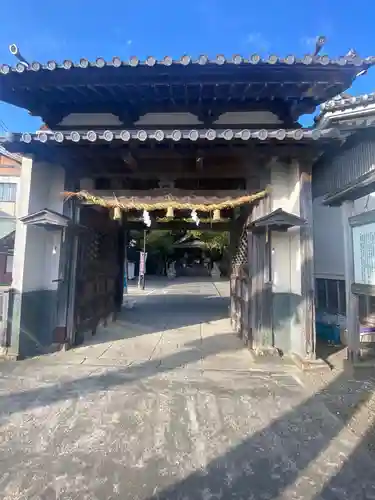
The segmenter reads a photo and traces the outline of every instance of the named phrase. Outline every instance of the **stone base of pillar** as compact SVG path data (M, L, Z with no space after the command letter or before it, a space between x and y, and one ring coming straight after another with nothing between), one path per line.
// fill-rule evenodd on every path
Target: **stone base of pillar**
M268 346L261 346L263 347L258 347L251 350L252 355L258 358L269 357L275 358L279 358L283 356L282 355L280 351L275 347L271 346L267 347Z
M348 362L353 364L357 363L361 361L361 354L360 350L358 351L354 351L348 348L347 349L347 360Z
M352 351L347 348L347 356L344 362L344 367L348 369L364 369L369 368L373 370L375 367L375 358L372 357L368 358L363 357L361 351Z
M17 361L21 359L22 358L18 355L13 353L8 349L10 348L0 347L0 360Z
M326 362L322 359L313 359L303 358L295 353L291 353L289 357L298 368L303 371L332 371L332 366Z

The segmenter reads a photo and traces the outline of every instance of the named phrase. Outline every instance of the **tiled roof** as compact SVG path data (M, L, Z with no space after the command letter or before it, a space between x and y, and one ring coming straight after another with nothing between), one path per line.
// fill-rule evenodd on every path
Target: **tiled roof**
M283 140L287 139L299 141L300 140L314 140L324 137L336 137L338 133L333 129L328 129L321 131L310 129L276 129L272 130L268 129L185 129L142 129L86 131L61 131L53 132L45 131L33 133L14 134L10 137L2 139L0 137L0 142L22 142L28 144L32 142L46 143L48 142L61 143L65 141L77 143L81 141L96 142L96 141L111 142L116 140L125 142L134 141L143 142L147 140L154 140L158 142L169 140L176 142L183 140L195 141L199 139L211 141L216 139L220 139L228 141L237 139L245 141L252 140Z
M375 91L374 93L364 94L357 96L340 95L335 98L324 103L321 106L322 113L326 112L342 110L350 108L354 108L358 106L361 106L375 102Z
M238 54L232 56L228 58L220 54L213 58L204 54L195 59L187 54L178 59L174 59L170 56L166 56L160 59L150 56L143 60L133 56L127 60L123 60L119 57L114 57L110 60L99 57L94 61L82 58L77 62L66 60L59 62L55 60L51 60L46 63L36 61L26 65L25 63L19 62L12 66L5 64L0 65L0 74L5 75L14 72L22 73L26 71L30 71L37 72L41 70L53 71L61 69L68 70L75 68L87 68L91 67L102 68L109 66L114 67L129 66L133 67L142 66L147 66L151 67L157 65L170 66L174 65L187 66L191 64L206 65L244 65L249 64L256 65L260 64L267 65L293 65L297 64L304 65L317 65L326 66L330 65L367 67L375 64L375 56L364 58L351 55L331 58L326 55L306 55L301 58L294 55L289 55L285 57L280 57L276 55L271 55L267 58L263 58L258 54L253 54L248 57L244 57Z
M19 163L23 162L22 161L22 159L21 155L9 152L4 147L0 145L0 155L1 155L18 162Z

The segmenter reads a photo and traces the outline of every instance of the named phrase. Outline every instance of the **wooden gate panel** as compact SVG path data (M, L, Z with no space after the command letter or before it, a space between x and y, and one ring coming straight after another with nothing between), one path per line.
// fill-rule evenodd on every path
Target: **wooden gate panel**
M81 343L84 331L90 331L94 334L98 324L102 320L106 320L108 316L116 311L116 304L117 282L121 271L118 258L118 251L121 228L117 222L110 219L108 211L100 212L90 207L82 207L80 221L83 228L79 241L75 296L75 321L76 343Z
M231 283L231 322L234 330L250 347L252 346L250 322L249 319L249 289L250 283L248 271L248 241L246 227L246 219L239 222L238 227L235 227L231 235L233 240L232 245L232 252L231 275L230 279Z

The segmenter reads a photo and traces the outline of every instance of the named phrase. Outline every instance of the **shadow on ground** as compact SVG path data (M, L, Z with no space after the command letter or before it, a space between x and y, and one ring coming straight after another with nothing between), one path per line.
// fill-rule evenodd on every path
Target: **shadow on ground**
M373 441L374 429L369 429L366 438L361 442L346 427L355 413L370 399L374 390L374 379L360 378L341 373L324 388L291 409L285 408L285 413L258 431L251 434L238 445L200 469L179 480L174 476L159 470L158 465L151 460L144 463L139 493L121 498L157 499L161 500L234 499L303 499L350 500L375 498L374 459L370 445ZM64 381L38 388L0 396L1 415L3 420L15 412L23 412L64 401L84 398L85 394L106 391L135 382L144 381L182 366L178 353L160 360L147 362L121 370L116 370L97 375L85 376L77 380ZM193 342L183 358L185 365L203 356L199 343ZM132 482L132 463L123 464L122 474L123 492ZM221 346L212 338L206 346L204 355L220 352ZM274 400L274 404L280 404L278 393L264 395ZM102 457L108 462L106 468L117 467L109 458ZM248 377L249 390L251 394L251 374L243 375ZM103 498L92 491L92 498ZM120 498L113 493L105 498ZM142 472L134 468L134 474ZM149 477L154 478L148 485Z
M134 300L134 306L130 309L124 306L113 324L102 335L89 337L87 334L85 340L92 344L108 342L113 340L128 339L138 336L146 335L167 330L172 330L222 320L229 319L229 298L209 295L193 295L171 294L169 295L151 295L143 297L129 297L130 302Z
M175 500L216 499L266 499L343 500L366 499L375 498L375 478L373 473L375 464L375 424L370 425L364 438L360 439L354 448L350 449L351 433L344 428L353 416L371 396L375 385L353 379L348 379L346 374L341 374L331 384L248 439L224 455L208 464L206 468L195 472L184 479L150 496L148 500ZM319 411L323 404L330 412L330 418L325 420ZM333 441L338 441L339 446L333 446Z
M233 351L244 349L240 342L233 342L233 333L210 336L202 341L194 341L185 344L186 350L176 352L166 357L158 359L153 359L137 364L132 364L122 369L107 370L104 374L92 375L38 388L4 395L0 394L0 421L13 413L26 411L36 408L56 403L68 399L72 400L83 397L88 394L123 386L130 383L172 371L224 351L228 354L228 339ZM42 359L35 359L23 362L31 372L38 368L39 363L43 363ZM11 371L6 365L16 367L16 362L0 363L0 374L5 375Z

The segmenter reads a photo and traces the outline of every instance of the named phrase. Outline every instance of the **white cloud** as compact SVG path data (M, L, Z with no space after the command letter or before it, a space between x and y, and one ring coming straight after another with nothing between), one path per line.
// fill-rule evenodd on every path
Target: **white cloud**
M252 32L247 35L245 40L246 44L254 48L254 50L262 51L266 51L269 49L270 45L269 41L259 32Z

